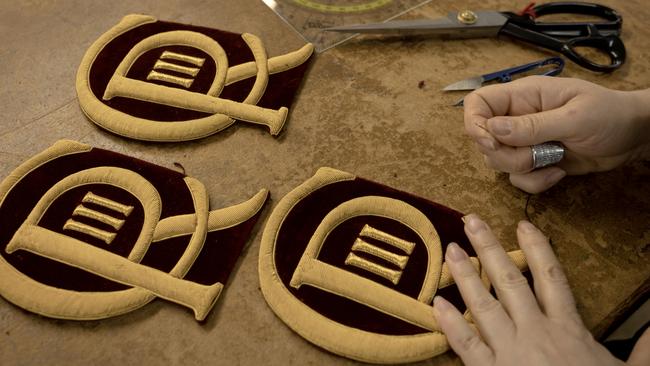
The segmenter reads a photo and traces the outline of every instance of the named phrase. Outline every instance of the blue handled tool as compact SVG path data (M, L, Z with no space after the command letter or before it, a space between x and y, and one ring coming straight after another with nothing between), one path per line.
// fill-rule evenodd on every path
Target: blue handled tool
M538 75L553 76L558 74L563 70L564 62L560 57L553 57L531 63L501 70L491 73L462 80L449 85L442 89L445 91L466 90L474 90L480 88L484 83L492 81L497 81L501 83L511 81L514 75L523 73L549 65L556 65L552 69Z
M540 68L548 66L554 66L543 73L540 73L535 75L554 76L560 74L564 66L564 61L559 57L551 57L546 59L522 65L509 68L486 74L465 79L451 84L442 89L445 91L474 90L479 88L485 83L495 81L502 83L512 81L513 76L531 71ZM462 105L463 99L453 105L458 106Z

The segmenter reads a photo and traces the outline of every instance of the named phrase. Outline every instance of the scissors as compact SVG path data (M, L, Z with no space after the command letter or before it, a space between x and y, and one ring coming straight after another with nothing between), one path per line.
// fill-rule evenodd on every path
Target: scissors
M446 38L467 38L494 37L504 34L516 39L558 52L579 65L593 71L606 72L614 71L624 63L626 56L625 46L619 37L623 18L614 10L600 4L572 2L552 2L528 8L520 14L510 12L488 11L474 11L450 12L448 18L393 21L389 22L352 25L324 29L328 31L376 34L417 35L425 34ZM539 22L536 18L552 14L571 14L598 17L602 21L550 22ZM609 63L602 63L587 57L578 52L578 48L588 48L609 55Z
M549 58L518 66L513 67L482 75L471 77L451 84L442 89L444 91L450 91L473 90L480 88L485 83L495 81L502 83L513 81L513 76L531 71L540 68L553 67L543 72L536 75L553 76L560 74L564 67L564 60L559 57L551 57ZM462 107L464 98L462 98L453 105Z

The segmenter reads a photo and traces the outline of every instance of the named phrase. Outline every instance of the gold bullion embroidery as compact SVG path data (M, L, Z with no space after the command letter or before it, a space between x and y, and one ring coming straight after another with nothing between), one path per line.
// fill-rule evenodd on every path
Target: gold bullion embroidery
M93 219L100 222L111 226L118 231L123 225L126 220L116 218L98 211L90 209L82 205L78 205L75 209L72 214L75 216L81 216Z
M104 241L106 244L110 244L114 240L116 233L109 232L92 226L87 224L82 223L71 219L68 219L62 228L65 230L71 230L83 233Z
M28 310L50 317L79 320L96 319L117 315L139 308L157 296L191 308L197 320L203 320L210 311L220 294L224 284L217 282L211 285L204 285L183 279L201 251L207 233L236 225L254 216L262 207L268 196L268 190L262 189L253 198L241 204L209 212L207 192L198 180L188 177L183 179L191 195L195 213L191 215L179 215L160 220L162 201L157 189L139 173L119 167L98 166L73 173L62 179L45 192L6 246L5 251L10 254L18 250L24 250L86 271L131 287L127 290L108 292L78 292L45 285L18 271L0 255L0 291L6 299ZM108 184L129 192L140 201L144 212L142 229L128 257L123 257L64 234L39 226L39 222L49 207L66 191L90 184ZM69 141L61 141L23 164L0 184L0 206L15 185L27 174L50 161L63 156L88 152L91 148L85 145ZM152 242L180 235L191 235L185 250L171 270L167 272L139 264ZM88 192L81 202L100 205L128 218L134 207ZM115 234L69 219L64 229L79 231L99 238L110 244ZM86 216L111 225L120 226L115 218L78 205L73 215ZM176 225L169 228L163 221Z
M363 269L387 279L396 285L401 278L402 272L406 265L415 245L415 243L409 242L374 228L366 224L363 228L359 235L381 241L394 247L406 253L407 255L402 255L394 253L367 242L358 237L351 249L351 252L345 260L345 264L355 266ZM360 257L352 252L354 251L363 252L384 260L397 266L402 270L394 270L382 265Z
M254 61L230 67L226 53L218 42L208 36L194 31L176 30L155 34L144 39L135 45L119 64L106 87L102 100L106 101L116 97L122 97L211 114L207 117L171 123L165 123L137 117L110 107L96 98L90 87L90 69L97 55L111 42L119 36L142 25L157 22L154 17L139 15L129 15L95 42L85 54L77 74L77 91L82 109L91 120L114 133L138 139L156 141L181 141L201 138L219 131L239 120L267 126L272 135L277 135L283 127L289 111L285 106L276 110L257 106L267 87L270 74L286 71L304 63L313 54L313 47L310 43L296 51L268 59L263 42L255 35L245 33L240 36L253 53ZM186 89L181 89L126 77L129 71L139 57L148 51L167 45L181 45L196 48L206 53L216 64L217 69L209 91L205 94L188 91L205 60L201 58L165 50L148 74L146 79L168 82ZM256 80L242 103L218 97L224 86L253 76ZM171 61L180 61L196 66L196 68L178 64ZM180 73L185 76L170 74L164 70Z
M440 354L448 349L447 342L432 314L431 301L437 290L454 284L446 264L442 262L442 246L435 228L423 213L404 201L382 196L361 196L345 201L326 214L312 235L288 283L280 279L276 265L276 247L279 232L292 211L305 197L331 184L348 183L357 179L354 175L329 168L320 168L316 174L284 197L273 211L264 230L259 258L259 273L262 292L270 307L292 329L310 341L335 353L361 361L379 363L400 363L418 361ZM346 221L359 216L377 216L398 221L416 233L426 248L428 264L418 298L407 296L387 286L320 260L319 255L326 240L336 227ZM299 290L304 285L343 297L427 330L420 334L395 336L370 332L345 325L317 311L298 298L291 289ZM345 259L345 265L361 268L387 279L395 284L400 282L400 273L408 266L416 244L364 224ZM520 250L508 253L519 269L525 269L525 259ZM488 279L477 258L471 258L485 286L489 287ZM463 316L471 322L471 314L467 310ZM396 268L390 268L382 262L390 263ZM374 241L386 244L380 247Z

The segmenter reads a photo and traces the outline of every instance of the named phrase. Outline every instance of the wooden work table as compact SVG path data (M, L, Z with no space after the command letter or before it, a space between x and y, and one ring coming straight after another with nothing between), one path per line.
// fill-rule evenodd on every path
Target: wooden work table
M138 142L109 133L89 122L79 108L74 81L81 58L91 43L128 13L146 13L160 19L259 35L272 57L299 48L305 41L260 1L165 1L137 1L6 2L0 10L0 66L0 178L6 177L17 165L60 139L71 139L134 156L175 170L174 161L206 186L213 207L224 207L244 200L265 186L272 196L218 303L204 325L195 322L189 310L159 299L129 314L105 320L82 322L55 320L33 315L0 298L0 365L109 365L142 364L198 365L309 364L347 365L357 363L314 347L283 324L268 307L260 293L257 266L262 228L277 201L323 166L329 166L433 200L465 213L475 212L489 222L508 249L516 247L515 224L525 216L528 195L510 185L506 175L489 170L463 130L463 109L449 106L463 94L440 92L441 87L461 79L541 59L551 53L505 39L456 40L359 38L316 55L291 110L284 132L276 139L261 127L240 122L215 135L191 142L162 144ZM586 325L600 337L650 285L650 166L646 161L605 173L566 178L550 191L529 198L528 215L551 239L557 255L565 268ZM609 75L589 72L568 61L562 76L581 78L612 88L630 90L650 87L650 8L644 0L602 0L603 4L617 9L624 19L622 37L629 52L625 66ZM465 1L437 0L410 13L406 17L438 17L462 8L514 10L525 7L526 1ZM421 363L432 365L461 364L451 353Z

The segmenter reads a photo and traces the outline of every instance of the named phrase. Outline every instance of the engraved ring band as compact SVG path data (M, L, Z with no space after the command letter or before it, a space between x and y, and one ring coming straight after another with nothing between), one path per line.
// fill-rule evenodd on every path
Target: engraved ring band
M537 169L541 168L558 163L563 159L565 151L564 147L561 143L557 142L548 142L544 143L531 146L532 157L533 163L533 169Z

